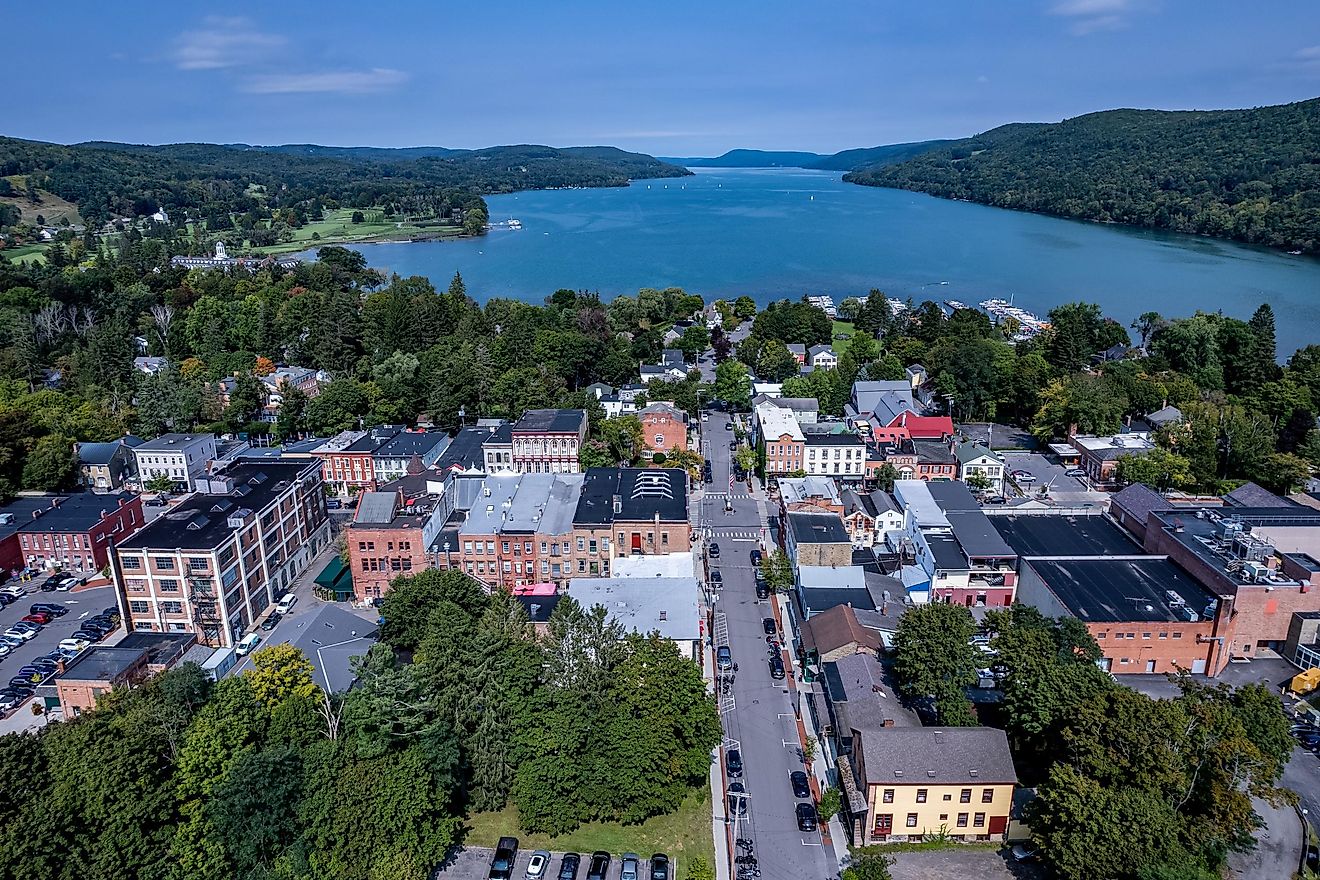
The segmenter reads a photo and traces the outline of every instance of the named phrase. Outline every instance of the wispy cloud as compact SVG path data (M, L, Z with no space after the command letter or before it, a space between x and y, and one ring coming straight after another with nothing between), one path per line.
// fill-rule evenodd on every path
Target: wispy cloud
M1320 77L1320 45L1315 45L1298 49L1285 61L1278 65L1274 65L1275 69L1280 69L1294 75L1300 75L1307 78Z
M241 17L208 16L203 20L201 28L183 32L175 42L172 58L180 70L206 70L231 68L261 60L283 47L287 41L281 36L262 32L248 19Z
M244 80L240 87L242 91L254 94L336 93L341 94L362 94L384 91L401 85L409 79L408 73L394 69L374 68L369 70L348 70L299 73L282 73L255 75Z
M1071 19L1072 23L1070 29L1074 35L1083 36L1097 32L1118 30L1126 26L1139 4L1136 0L1058 0L1050 8L1049 13Z

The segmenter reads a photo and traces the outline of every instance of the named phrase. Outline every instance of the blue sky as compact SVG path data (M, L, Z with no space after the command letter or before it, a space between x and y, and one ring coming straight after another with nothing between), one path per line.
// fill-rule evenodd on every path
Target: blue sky
M1010 121L1049 121L1112 107L1213 108L1282 103L1320 95L1320 14L1313 0L1273 0L1266 4L1219 0L878 0L874 2L551 2L307 2L200 4L69 2L59 5L7 3L5 61L10 83L0 120L2 134L63 142L96 139L154 143L183 141L475 147L506 143L611 144L661 155L711 155L736 146L820 151L970 134Z

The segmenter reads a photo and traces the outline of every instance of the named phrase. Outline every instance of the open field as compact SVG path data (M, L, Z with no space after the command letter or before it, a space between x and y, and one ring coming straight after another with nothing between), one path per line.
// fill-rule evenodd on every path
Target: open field
M628 826L611 823L589 823L568 834L555 836L519 831L516 809L509 807L502 811L476 814L468 818L465 844L472 846L494 847L501 835L517 836L522 850L545 849L555 852L567 851L585 853L601 850L617 855L626 852L636 852L646 857L655 852L667 853L678 869L674 876L683 877L689 860L698 855L713 865L714 855L711 825L711 802L708 788L691 793L674 814L653 818L639 825Z
M403 240L424 236L430 238L458 237L459 231L456 227L424 226L382 219L379 210L358 209L368 218L368 222L353 224L350 219L355 209L339 209L326 212L324 220L309 222L304 227L294 230L294 240L273 245L252 248L254 253L277 254L295 252L322 245L385 240Z
M72 225L81 225L83 221L75 205L43 190L36 190L41 201L34 206L23 194L26 183L26 175L14 175L6 178L14 188L16 195L0 197L0 202L6 202L17 206L22 214L22 223L36 224L36 216L41 215L48 225L56 225L61 218L67 218Z
M14 263L19 264L44 262L44 253L49 246L45 244L30 244L1 250L0 253Z
M832 347L835 354L841 356L849 344L850 339L842 339L836 338L842 334L846 334L850 338L854 332L854 325L850 322L835 320L831 331Z

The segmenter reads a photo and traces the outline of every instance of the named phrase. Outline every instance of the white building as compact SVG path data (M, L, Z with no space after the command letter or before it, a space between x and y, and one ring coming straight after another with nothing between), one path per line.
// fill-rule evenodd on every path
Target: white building
M959 462L961 479L970 484L969 478L975 475L980 475L989 481L991 491L997 494L1003 494L1006 471L1006 465L1003 459L981 443L964 443L957 446L954 451Z
M851 433L828 433L804 432L805 456L805 472L809 475L825 476L844 481L860 481L864 476L866 460L866 447L859 435Z
M174 492L192 492L195 487L195 480L205 474L208 463L216 458L217 450L216 438L209 434L186 434L172 433L163 435L135 447L133 451L136 461L139 480L143 486L154 479L163 476L169 477L174 485Z
M681 654L701 663L703 632L700 589L697 578L690 577L620 577L574 578L570 580L567 593L587 611L598 605L605 608L609 619L628 631L645 635L656 631L663 639L673 642Z

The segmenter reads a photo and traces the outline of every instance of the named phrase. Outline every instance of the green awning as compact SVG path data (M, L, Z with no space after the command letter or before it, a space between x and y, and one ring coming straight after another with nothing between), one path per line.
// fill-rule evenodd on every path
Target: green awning
M315 585L335 594L337 598L344 599L353 594L351 570L345 565L340 557L334 556L316 577L314 581Z

